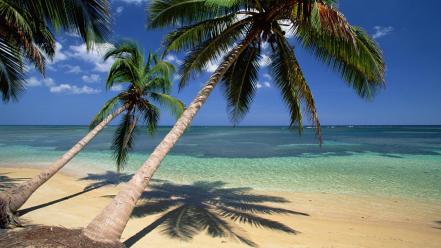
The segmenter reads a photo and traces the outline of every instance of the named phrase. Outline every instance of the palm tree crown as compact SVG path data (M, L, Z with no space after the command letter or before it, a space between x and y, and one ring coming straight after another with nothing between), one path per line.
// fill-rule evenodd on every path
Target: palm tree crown
M283 1L265 0L159 0L153 2L150 8L150 26L154 28L173 26L181 26L177 30L169 34L165 39L166 51L181 51L190 49L181 68L182 79L179 86L184 86L192 74L203 71L209 62L219 59L238 44L246 44L243 51L222 77L231 120L235 123L241 120L248 111L257 87L259 64L262 54L262 44L266 42L270 44L272 61L270 68L274 80L290 113L291 126L297 126L301 132L303 120L302 115L302 107L316 127L317 135L320 139L320 124L313 96L295 55L295 50L288 37L293 36L297 42L326 64L341 74L343 79L362 97L371 98L377 89L383 85L385 66L381 52L374 41L360 28L351 26L337 9L333 0L289 0Z
M111 112L120 105L126 106L126 110L118 127L114 136L112 147L116 159L118 171L122 169L127 160L128 151L133 147L133 135L137 124L140 119L146 124L150 133L154 132L157 126L160 114L159 108L152 103L156 102L169 109L176 118L180 116L184 109L183 103L177 99L169 95L172 84L170 77L175 71L174 67L170 63L159 60L156 54L149 54L146 59L141 50L135 43L129 41L125 41L116 45L116 47L109 50L105 55L106 60L112 57L116 59L110 70L106 84L106 88L109 89L121 84L128 84L126 89L108 101L95 117L90 126L91 130L99 123Z
M107 0L66 0L62 1L56 0L0 0L0 93L3 101L15 100L25 87L24 74L26 70L26 62L28 61L32 64L43 74L47 58L53 58L56 44L53 32L62 30L80 35L90 49L95 42L102 42L108 39L110 32L110 20L109 5Z

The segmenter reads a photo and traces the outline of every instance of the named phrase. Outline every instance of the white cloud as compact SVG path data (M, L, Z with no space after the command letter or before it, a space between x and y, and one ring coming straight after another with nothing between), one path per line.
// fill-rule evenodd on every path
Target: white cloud
M120 84L112 86L110 90L113 91L117 92L125 90L124 89L124 87Z
M56 43L55 50L55 54L51 61L49 58L48 63L50 65L52 65L57 63L58 62L63 61L68 59L67 53L66 55L62 49L63 47L61 43L57 42Z
M70 58L75 58L94 65L93 71L103 72L107 72L110 68L114 61L114 59L110 58L106 61L103 60L103 56L107 50L113 47L113 45L109 43L102 44L97 44L94 48L87 52L87 48L85 44L75 46L70 46L68 54Z
M42 84L42 82L34 77L32 77L26 80L26 86L31 87L41 86Z
M97 94L101 92L100 90L89 87L88 86L78 87L74 85L66 84L61 84L59 85L50 87L50 92L53 93L59 94L61 93L78 95L81 94Z
M271 88L271 83L267 81L263 81L265 82L259 82L256 84L256 88L258 89L265 88Z
M43 86L50 87L56 85L53 79L49 77L41 79L40 80L34 77L32 77L26 80L28 88L29 87L35 87L45 85Z
M79 87L74 85L66 84L61 84L57 85L53 79L49 77L40 80L34 77L30 77L32 78L27 79L27 86L30 87L45 86L50 89L48 90L52 93L62 93L79 95L80 94L97 94L101 92L99 89L95 89L87 86Z
M71 32L67 32L66 35L70 37L76 38L80 38L81 36L79 34Z
M116 13L117 13L119 14L123 12L124 8L125 7L120 6L116 8Z
M296 30L292 24L292 22L287 20L280 20L278 22L283 32L284 30L285 34L285 37L288 38L288 39L293 37Z
M267 73L266 73L262 75L264 76L263 77L269 80L272 80L272 76Z
M183 61L176 56L171 54L169 54L165 56L164 61L171 63L175 63L179 65L183 63Z
M84 75L81 77L84 82L90 83L94 83L99 81L100 80L100 76L97 74L93 74L89 75Z
M173 80L176 81L180 80L181 79L181 75L177 74L176 73L173 77Z
M265 67L269 66L272 62L271 58L268 55L264 54L263 54L261 59L259 60L259 64L261 67Z
M391 26L385 27L380 26L376 26L374 27L375 33L373 34L373 38L376 39L383 37L387 35L393 31L395 29Z
M82 72L82 70L80 66L76 65L75 66L67 64L63 64L63 65L58 66L65 69L66 69L65 73L68 73L77 74Z
M205 68L206 72L212 73L216 71L216 70L219 66L220 65L220 61L210 61L206 66Z
M50 87L54 86L56 85L53 79L49 77L47 78L45 78L42 80L45 86Z

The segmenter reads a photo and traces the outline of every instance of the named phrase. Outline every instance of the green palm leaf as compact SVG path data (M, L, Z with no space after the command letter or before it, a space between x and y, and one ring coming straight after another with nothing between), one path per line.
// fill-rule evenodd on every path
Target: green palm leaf
M138 107L141 113L145 124L147 124L148 130L149 133L152 134L156 131L160 117L160 109L146 101L142 104L138 104Z
M16 48L8 46L0 37L0 90L3 102L6 102L12 99L16 100L19 94L24 90L25 84L23 67L23 63L20 59L19 52Z
M301 106L303 105L305 111L309 116L313 124L316 128L316 134L320 142L322 138L321 135L320 122L312 93L307 83L300 66L295 56L294 49L290 46L288 42L284 37L279 36L275 39L277 44L274 53L274 60L272 64L272 73L276 82L282 93L283 98L289 109L291 118L291 126L298 126L301 133L303 125L302 110Z
M220 57L224 55L233 45L235 41L236 41L246 33L248 24L250 20L249 19L245 19L230 26L224 30L218 35L204 42L189 52L184 61L180 69L181 79L179 84L180 88L184 87L193 72L199 73L205 69L207 65L210 61L216 61Z
M117 128L114 135L111 149L112 148L116 162L117 167L117 171L120 172L124 167L127 162L128 157L128 153L133 147L133 141L134 137L133 133L136 127L137 119L133 114L130 108L123 117L121 122Z
M155 101L162 105L171 111L171 112L176 118L180 117L183 112L185 108L183 103L179 100L178 99L166 94L151 92L150 97Z
M190 49L199 45L206 40L211 39L219 35L229 26L230 26L237 17L236 14L231 14L229 15L223 16L209 20L204 21L196 24L179 28L175 31L167 35L165 39L165 46L167 52L174 50L174 51L178 51Z
M224 89L228 104L228 111L232 122L236 124L245 116L249 109L255 93L257 83L260 55L260 48L251 46L248 46L245 50L239 57L237 60L224 75L223 79L225 90Z
M219 6L221 5L214 6L206 3L206 0L160 0L156 1L153 1L149 8L149 27L154 28L160 28L168 26L182 25L194 22L207 20L234 12L239 9L226 6Z
M100 123L115 109L118 104L120 100L121 95L117 95L108 101L106 103L102 108L96 115L93 119L89 126L90 130L94 128Z
M317 31L309 25L300 25L297 31L297 37L302 45L313 53L319 59L341 74L342 78L352 86L360 97L371 98L379 87L380 89L384 84L385 65L382 53L375 42L361 29L357 27L350 27L353 39L348 40L331 32L324 31Z
M43 75L45 70L46 57L50 59L54 56L55 50L55 39L52 31L64 31L79 34L90 49L96 42L103 42L108 39L110 32L110 23L109 5L107 0L35 0L31 1L25 0L0 0L0 38L5 45L2 47L7 47L17 52L14 56L21 57L16 59L18 61L25 61L26 59L38 69ZM3 101L6 102L17 97L15 93L23 90L23 86L16 82L5 80L14 80L13 74L19 71L25 71L24 65L17 63L15 67L22 67L2 75L0 90L2 90ZM10 61L1 61L4 71L11 66ZM17 89L13 89L16 85Z

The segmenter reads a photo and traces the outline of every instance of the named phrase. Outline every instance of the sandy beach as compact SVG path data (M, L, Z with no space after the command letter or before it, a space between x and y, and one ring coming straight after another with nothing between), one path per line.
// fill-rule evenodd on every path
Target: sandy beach
M290 234L277 229L272 230L241 223L230 223L234 231L259 246L271 248L284 247L440 247L441 240L441 207L438 203L418 202L413 200L361 197L339 194L269 192L253 191L248 193L255 195L262 195L286 199L288 202L262 202L261 205L280 208L301 213L299 214L267 214L259 216L285 225L295 230L298 234ZM81 176L70 173L59 173L34 194L22 209L23 217L27 224L53 225L74 228L84 227L110 200L110 196L115 194L122 186L94 184L98 181L86 180L78 180ZM156 225L164 213L131 218L121 240L129 242L134 247L250 247L229 237L212 237L206 232L198 233L188 240L172 238L165 233L160 225ZM40 170L28 168L0 167L1 182L4 186L35 175ZM94 189L83 191L90 185L100 186Z

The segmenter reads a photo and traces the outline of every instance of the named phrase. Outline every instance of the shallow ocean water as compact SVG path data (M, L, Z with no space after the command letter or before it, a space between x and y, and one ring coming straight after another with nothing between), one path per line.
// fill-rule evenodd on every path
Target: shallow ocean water
M399 197L437 201L441 201L441 126L328 126L323 128L324 144L320 147L317 143L313 129L306 129L302 136L284 127L191 127L165 160L155 177L179 183L190 183L196 181L224 181L230 186L250 187L256 189L273 191L344 193L349 194ZM0 126L0 165L26 165L45 166L67 150L87 132L87 127L75 126ZM115 127L108 127L83 151L67 166L83 172L94 169L107 170L116 170L109 147ZM125 172L132 173L138 168L170 128L164 126L153 136L148 136L144 130L137 130L136 146L130 158Z

